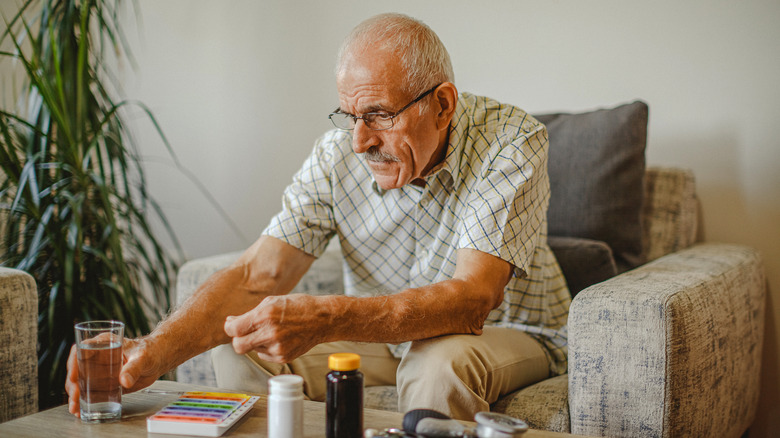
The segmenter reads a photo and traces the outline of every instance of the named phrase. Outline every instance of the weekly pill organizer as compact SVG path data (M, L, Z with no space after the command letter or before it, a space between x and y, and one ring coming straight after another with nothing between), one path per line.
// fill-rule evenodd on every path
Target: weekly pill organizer
M147 418L147 432L158 433L204 436L221 436L251 409L259 397L244 394L205 392L198 392L194 391L181 394L177 400L169 404L153 415Z

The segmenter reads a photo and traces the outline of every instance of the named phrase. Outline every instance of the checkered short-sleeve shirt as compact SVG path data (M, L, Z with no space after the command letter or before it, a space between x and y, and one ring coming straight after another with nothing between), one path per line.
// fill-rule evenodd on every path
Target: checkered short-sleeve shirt
M317 141L311 154L283 194L283 210L274 217L264 233L280 239L315 256L321 255L332 235L338 236L345 263L345 293L356 297L391 293L449 279L454 273L457 248L471 248L502 258L515 266L515 272L505 289L503 303L489 314L486 324L509 327L524 331L537 338L546 349L554 375L566 372L566 324L571 297L557 262L547 243L547 210L550 192L547 170L548 137L545 127L520 109L463 92L459 98L451 129L446 159L425 179L425 187L410 185L391 190L379 189L363 157L352 152L351 133L337 130L329 131Z

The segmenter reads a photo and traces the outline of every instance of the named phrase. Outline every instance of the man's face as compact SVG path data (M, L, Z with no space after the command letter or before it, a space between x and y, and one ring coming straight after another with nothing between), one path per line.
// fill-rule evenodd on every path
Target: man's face
M358 120L353 132L353 149L356 153L363 154L380 188L387 190L401 187L423 176L441 160L442 148L446 147L441 132L436 126L435 112L437 107L434 96L429 95L403 112L394 119L394 126L387 130L377 131L369 129L362 120ZM346 55L337 79L337 85L341 111L358 117L370 112L385 112L393 115L417 96L407 96L401 90L402 71L400 66L393 56L374 51L366 51L357 56ZM420 115L419 106L424 101L430 107Z

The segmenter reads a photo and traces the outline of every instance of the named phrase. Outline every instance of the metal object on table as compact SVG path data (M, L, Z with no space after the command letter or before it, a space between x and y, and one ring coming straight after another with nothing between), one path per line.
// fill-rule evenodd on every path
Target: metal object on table
M366 438L381 437L411 437L442 438L518 438L529 429L527 424L522 420L503 414L487 412L478 412L475 417L477 424L476 428L470 428L455 420L437 411L426 409L416 409L406 413L403 422L404 430L391 433L387 430L383 433L378 432L366 436Z
M393 428L385 429L381 431L374 429L369 428L364 431L364 438L395 438L414 437L418 437L418 435L408 433L401 429Z
M480 412L475 415L475 420L477 424L476 432L479 438L518 438L528 430L528 425L523 421L507 415L497 413L485 412Z

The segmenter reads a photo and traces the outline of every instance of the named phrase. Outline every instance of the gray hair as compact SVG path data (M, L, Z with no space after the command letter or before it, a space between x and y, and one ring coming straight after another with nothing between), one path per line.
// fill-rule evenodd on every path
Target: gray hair
M444 45L433 30L421 21L403 14L387 13L367 19L356 26L343 42L338 54L336 72L337 76L341 71L345 55L351 50L359 48L364 49L370 46L379 50L388 50L400 57L402 67L406 75L401 90L410 96L419 95L434 85L444 82L454 82L454 74L449 55Z

